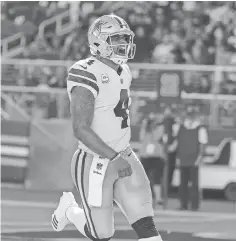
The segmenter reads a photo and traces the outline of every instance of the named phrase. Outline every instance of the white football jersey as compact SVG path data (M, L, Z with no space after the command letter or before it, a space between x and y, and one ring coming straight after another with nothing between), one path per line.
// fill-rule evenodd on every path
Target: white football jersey
M95 103L94 118L91 127L105 143L116 151L119 152L123 150L129 146L131 133L130 126L129 111L128 109L131 103L130 94L130 88L132 77L128 65L125 64L119 67L118 71L116 71L94 57L90 57L90 58L76 62L69 70L67 81L67 90L70 99L72 87L79 86L86 88L92 92L95 98ZM79 148L91 153L91 152L83 143L79 142Z

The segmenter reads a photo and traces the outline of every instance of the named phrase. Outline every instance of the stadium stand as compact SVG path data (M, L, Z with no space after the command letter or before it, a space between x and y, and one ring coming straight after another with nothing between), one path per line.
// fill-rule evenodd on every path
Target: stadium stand
M65 60L70 60L74 61L86 57L89 51L86 34L89 25L99 15L113 12L118 15L125 18L136 34L135 41L137 45L137 50L135 58L132 62L146 62L173 64L204 64L235 65L235 61L236 57L235 53L236 49L235 41L236 37L234 16L236 9L235 2L192 2L191 3L183 2L139 2L135 3L135 7L127 2L116 2L113 4L98 2L82 2L75 4L59 6L59 3L39 2L32 2L28 7L34 11L30 11L23 5L8 3L2 3L2 25L4 30L4 20L15 22L23 22L22 17L36 26L39 26L38 33L33 39L24 50L23 57L32 59ZM186 72L185 83L185 88L187 93L212 93L212 75L205 72L192 73L190 74ZM56 86L54 77L56 71L48 66L35 72L25 69L22 78L26 79L32 78L34 81L29 80L31 86L37 86L40 82L35 80L40 75L37 73L46 74L50 86L50 81ZM68 22L67 15L63 18L58 18L62 11L70 11L70 16L78 20L77 28L62 35L57 34L58 20ZM218 92L222 94L235 94L236 88L235 75L225 73L223 81ZM15 70L8 66L3 66L2 71L2 78L6 84L20 84L18 79L15 75L9 77L8 73ZM152 71L140 70L136 79L142 86L142 83L148 84L150 74L154 75L155 70ZM66 69L63 69L62 79L66 77ZM6 29L11 31L11 27L6 27ZM28 77L29 71L33 73ZM48 23L42 26L42 22ZM47 22L50 17L52 21ZM64 87L65 83L59 85ZM3 31L2 36L6 36ZM24 34L28 37L28 32ZM20 41L19 37L16 41ZM27 31L30 29L26 27Z

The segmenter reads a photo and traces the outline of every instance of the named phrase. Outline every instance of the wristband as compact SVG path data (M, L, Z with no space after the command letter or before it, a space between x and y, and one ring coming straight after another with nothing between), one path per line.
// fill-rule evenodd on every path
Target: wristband
M116 153L118 154L112 159L110 160L113 161L114 161L121 157L120 153Z

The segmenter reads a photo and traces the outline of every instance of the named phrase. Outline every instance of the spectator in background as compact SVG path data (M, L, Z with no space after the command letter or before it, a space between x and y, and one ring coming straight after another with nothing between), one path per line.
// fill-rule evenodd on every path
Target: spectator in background
M26 86L37 86L39 82L39 77L36 75L35 74L34 70L36 69L33 67L29 68L31 67L29 67L24 77L25 78Z
M181 24L179 20L177 19L173 19L172 21L171 19L170 26L170 36L173 42L176 45L182 42L184 37L185 33L184 29L181 26Z
M51 42L52 43L52 47L54 51L54 52L58 53L59 57L60 56L61 48L61 38L59 37L60 36L54 35Z
M178 145L177 151L177 155L180 161L180 183L179 190L181 210L188 210L189 197L188 192L189 183L191 183L190 194L191 210L195 211L199 209L200 198L199 177L199 165L201 165L202 160L204 152L204 148L208 141L208 137L206 128L202 126L200 122L196 112L193 106L189 105L187 108L187 114L184 121L180 126L177 137Z
M199 38L198 37L193 43L190 49L191 57L192 55L192 60L194 64L201 64L205 65L210 64L210 54L209 54L207 46L204 43L203 39Z
M146 173L150 181L151 188L153 196L153 205L154 207L157 203L162 204L162 191L164 163L166 156L163 143L164 126L157 122L156 117L155 119L155 114L151 113L148 118L144 120L141 127L140 134L141 147L139 153L140 158Z
M75 29L65 40L64 47L63 45L62 52L62 58L67 59L79 60L86 57L88 52L87 37L87 36L85 33L83 28L81 29Z
M210 93L211 89L211 81L209 76L207 75L203 75L203 73L200 77L200 86L201 84L200 89L200 93Z
M47 112L48 110L48 119L53 118L57 118L58 116L57 100L57 95L55 94L51 94L49 101L48 107Z
M48 82L48 77L44 75L43 74L39 80L38 89L41 92L36 92L35 97L36 97L35 101L35 105L33 109L34 113L33 114L34 118L39 119L49 118L48 117L48 108L50 101L50 96Z
M175 46L174 45L169 34L167 32L163 38L163 39L162 43L156 46L153 52L152 59L153 62L158 63L175 62L173 61L174 57L172 53L172 50L173 52Z
M152 47L147 41L147 35L143 26L138 26L135 31L135 43L137 47L136 50L134 61L137 62L149 62L150 55L151 51L151 47Z
M50 87L57 88L65 88L66 86L67 69L65 67L61 66L55 68L54 72L51 72L50 75L49 81L48 83Z
M38 58L47 59L52 59L53 53L52 49L45 40L46 39L42 39L38 36L35 36L35 40L29 45L27 51L26 49L27 55L28 57L34 59L40 59Z
M174 171L176 166L176 153L177 147L176 134L174 131L175 119L173 115L172 109L170 107L166 107L164 113L164 117L163 121L164 125L164 130L166 138L165 142L167 154L168 168L168 190L170 191L173 178Z

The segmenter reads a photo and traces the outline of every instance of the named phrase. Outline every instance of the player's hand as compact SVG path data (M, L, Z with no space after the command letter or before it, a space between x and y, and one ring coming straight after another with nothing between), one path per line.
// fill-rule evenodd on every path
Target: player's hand
M132 170L131 166L128 161L121 156L118 159L114 160L114 161L113 165L114 164L116 169L118 173L118 176L121 178L127 177L132 175Z

